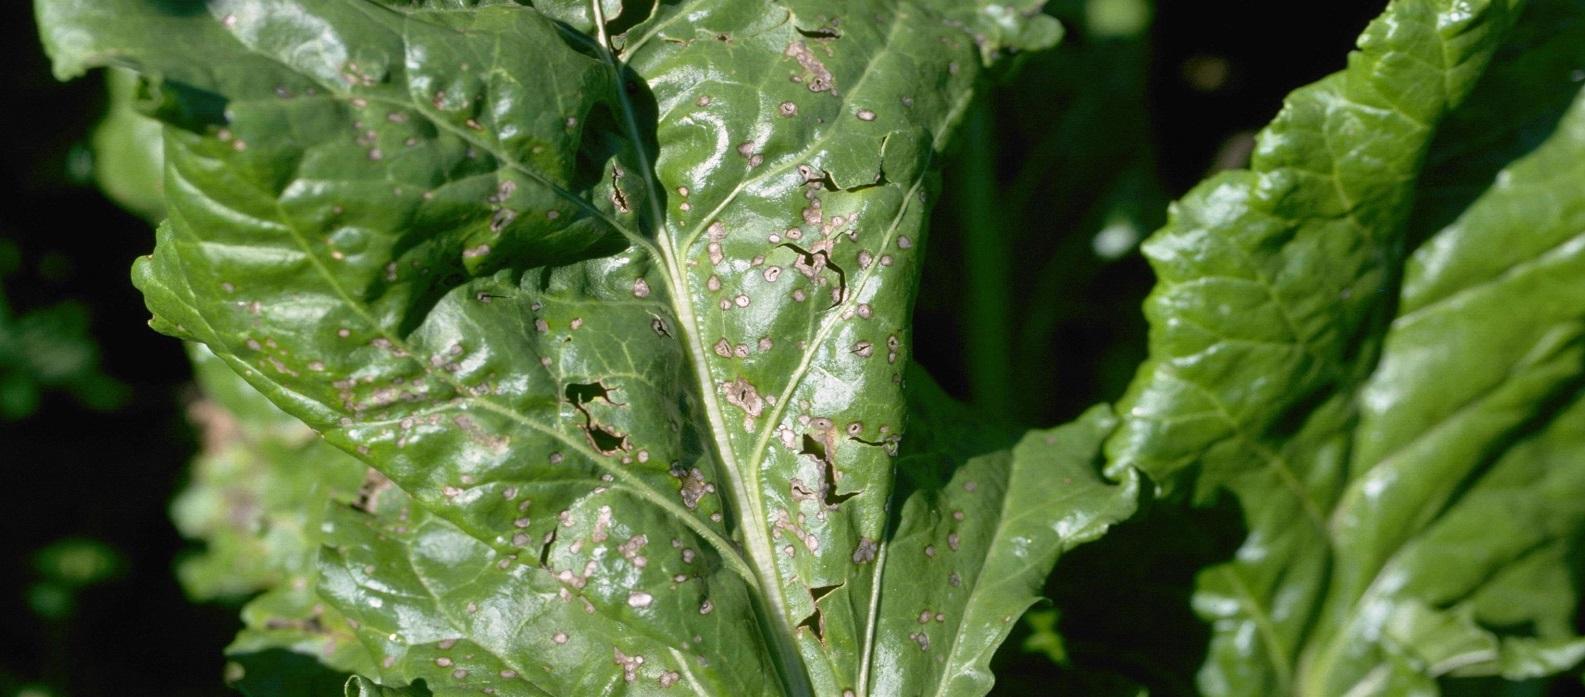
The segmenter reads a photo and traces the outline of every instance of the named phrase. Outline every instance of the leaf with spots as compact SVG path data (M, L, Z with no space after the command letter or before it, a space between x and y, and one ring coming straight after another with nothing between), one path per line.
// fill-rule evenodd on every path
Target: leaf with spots
M1107 482L1099 475L1101 446L1118 422L1107 406L1097 406L1067 426L1027 433L1014 447L1001 449L985 435L995 431L949 400L922 373L912 376L913 429L927 429L929 436L905 443L899 464L904 493L898 526L876 550L876 564L885 564L879 598L880 618L872 644L873 695L981 695L994 683L988 666L994 651L1036 600L1060 555L1078 545L1095 540L1134 512L1139 491L1138 475L1128 474L1119 482Z
M105 64L139 71L146 110L164 123L166 220L154 252L133 271L160 330L202 343L271 400L395 484L377 503L336 510L320 589L352 622L390 684L421 679L439 695L489 688L500 694L602 694L703 686L737 695L873 693L897 664L871 670L882 565L896 457L907 424L903 374L935 160L985 64L1009 51L1048 45L1059 33L1035 2L741 0L595 4L368 0L36 0L42 35L62 78Z
M1248 535L1232 560L1200 574L1194 607L1214 630L1198 686L1205 695L1430 695L1491 679L1524 680L1570 670L1585 657L1585 641L1576 634L1578 543L1585 531L1585 392L1585 191L1580 188L1585 151L1585 6L1575 0L1491 1L1397 0L1367 29L1346 70L1296 92L1259 139L1251 170L1216 176L1187 195L1145 249L1160 278L1145 310L1152 322L1151 355L1122 404L1123 424L1107 446L1114 472L1139 467L1159 482L1202 503L1224 488L1240 502Z

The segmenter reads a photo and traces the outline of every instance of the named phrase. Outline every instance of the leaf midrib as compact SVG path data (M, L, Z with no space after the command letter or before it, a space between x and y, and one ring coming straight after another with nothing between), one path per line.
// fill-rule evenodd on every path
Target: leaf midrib
M591 0L601 59L610 71L622 116L622 122L637 160L656 232L664 280L685 345L688 360L722 471L731 481L729 491L749 559L757 577L756 585L772 616L763 618L771 636L767 637L778 664L783 689L792 696L813 693L792 629L788 622L787 600L777 570L757 484L752 489L728 439L726 421L705 360L706 351L685 283L687 274L678 261L679 251L668 230L664 211L660 207L658 194L661 190L646 152L632 102L623 86L622 71L605 28L605 16L599 0ZM645 246L653 253L655 246Z

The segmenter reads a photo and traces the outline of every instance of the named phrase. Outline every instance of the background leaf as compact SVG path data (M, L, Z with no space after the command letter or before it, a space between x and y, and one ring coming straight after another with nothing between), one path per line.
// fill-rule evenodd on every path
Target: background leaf
M1479 9L1399 1L1367 32L1348 70L1298 92L1260 140L1252 171L1216 177L1178 204L1171 223L1145 246L1163 280L1151 300L1152 356L1124 404L1127 421L1110 447L1115 466L1136 463L1168 486L1188 487L1201 502L1226 486L1242 505L1249 534L1234 560L1203 572L1194 605L1215 632L1198 688L1205 694L1435 694L1469 675L1527 679L1570 669L1582 656L1573 624L1578 590L1572 552L1585 521L1561 492L1578 492L1579 413L1585 300L1577 291L1580 272L1577 172L1581 134L1570 77L1581 65L1578 3L1534 2L1499 50L1512 11L1498 2ZM1438 64L1448 68L1440 88L1387 87L1391 81ZM1408 57L1433 45L1431 32L1457 59L1442 63ZM1518 298L1545 299L1513 312ZM1402 286L1397 303L1381 292ZM1495 56L1484 79L1478 66Z

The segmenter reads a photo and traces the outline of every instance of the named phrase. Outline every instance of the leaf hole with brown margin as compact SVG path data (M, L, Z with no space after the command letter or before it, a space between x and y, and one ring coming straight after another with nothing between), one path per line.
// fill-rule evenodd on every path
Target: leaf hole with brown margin
M788 242L784 242L776 246L788 248L802 256L805 264L814 267L818 265L816 257L823 259L823 266L830 269L838 275L838 288L837 299L825 309L830 310L840 305L842 300L847 297L846 275L844 270L832 260L827 251L811 252L796 244Z
M539 565L543 568L549 568L549 561L550 553L558 537L558 527L553 526L547 538L542 545L539 555Z
M583 406L597 399L603 399L611 405L619 407L626 405L613 401L610 396L611 390L601 383L569 383L563 391L568 402L584 416L585 423L582 427L594 448L602 454L611 454L627 448L628 443L625 435L613 431L595 422L593 415Z
M802 445L799 454L812 456L822 463L824 480L822 503L829 508L834 508L864 491L862 490L841 494L837 493L836 478L836 470L834 464L834 454L828 452L827 448L818 440L806 433L803 437Z
M801 35L807 38L816 39L839 39L842 35L835 19L826 25L812 29L807 29L795 26L795 30Z
M841 588L843 584L838 584L826 586L812 587L808 590L815 608L810 614L798 623L797 628L807 628L815 637L819 641L823 642L824 627L823 614L819 606L820 601L836 589Z

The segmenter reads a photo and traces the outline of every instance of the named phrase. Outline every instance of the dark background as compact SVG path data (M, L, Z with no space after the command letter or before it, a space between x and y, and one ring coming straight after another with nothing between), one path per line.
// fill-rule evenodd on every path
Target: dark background
M149 331L140 297L127 278L132 259L153 247L149 226L109 202L93 189L86 135L105 109L100 76L60 85L51 78L35 35L29 2L0 2L0 94L6 99L0 133L0 389L41 394L37 405L13 408L0 427L0 696L224 695L222 648L239 626L234 605L189 603L171 574L175 558L195 545L180 539L166 512L197 444L183 411L192 394L188 365L178 343ZM1384 5L1380 0L1319 3L1164 2L1143 32L1090 18L1082 1L1055 0L1051 8L1069 27L1063 46L1005 69L986 102L971 113L947 164L943 196L934 214L926 275L916 319L916 355L947 389L989 414L1027 427L1057 423L1097 401L1116 399L1144 352L1144 323L1138 309L1152 278L1129 240L1160 225L1166 202L1215 169L1243 165L1251 134L1275 114L1285 93L1342 67L1355 36ZM28 384L28 351L39 360L98 346L99 371L60 390ZM1163 636L1183 666L1120 666L1119 670L1155 684L1155 694L1182 694L1191 687L1166 677L1170 669L1191 671L1202 634ZM1004 657L1003 689L1010 694L1043 694L1043 674L1057 670L1043 656ZM1182 549L1176 585L1186 594L1196 556L1225 554L1227 540L1207 540L1203 549ZM1192 628L1183 595L1152 612ZM18 359L21 316L56 343L31 341ZM1097 254L1095 239L1104 227L1122 253ZM1117 607L1100 598L1088 602L1091 613ZM1092 0L1092 12L1130 3ZM1074 626L1075 651L1083 652L1084 627Z

